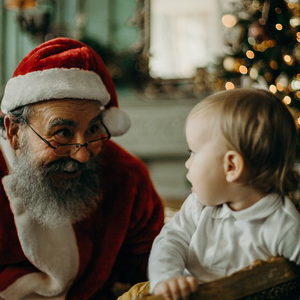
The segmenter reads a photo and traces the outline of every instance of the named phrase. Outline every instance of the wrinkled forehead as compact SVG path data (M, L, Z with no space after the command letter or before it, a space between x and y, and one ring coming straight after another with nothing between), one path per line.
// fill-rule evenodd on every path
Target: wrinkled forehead
M97 116L101 114L103 110L103 106L98 101L90 100L66 99L61 99L57 100L51 100L31 105L30 121L43 124L51 122L55 119L60 119L69 120L73 122L80 123L88 122Z

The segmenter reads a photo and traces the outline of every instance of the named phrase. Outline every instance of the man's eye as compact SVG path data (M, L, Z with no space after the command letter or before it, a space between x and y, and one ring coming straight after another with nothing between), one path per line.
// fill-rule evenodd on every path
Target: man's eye
M100 131L100 129L99 125L95 125L97 124L93 125L92 125L89 130L90 133L92 134Z
M73 132L69 129L65 128L63 129L57 130L53 135L55 139L59 140L64 139L69 139L73 137Z
M93 136L97 136L102 134L103 133L103 129L101 125L99 124L93 124L89 129L87 133L88 135Z

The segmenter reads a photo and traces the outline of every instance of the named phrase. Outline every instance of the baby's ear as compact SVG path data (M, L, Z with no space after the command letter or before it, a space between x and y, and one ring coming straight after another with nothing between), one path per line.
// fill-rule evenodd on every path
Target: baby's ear
M19 129L20 127L18 123L13 122L9 116L5 116L4 119L4 124L6 132L7 138L9 142L13 149L17 150L19 147Z
M224 156L224 171L227 182L234 182L238 180L241 177L244 170L244 160L241 154L236 151L232 150L228 150Z

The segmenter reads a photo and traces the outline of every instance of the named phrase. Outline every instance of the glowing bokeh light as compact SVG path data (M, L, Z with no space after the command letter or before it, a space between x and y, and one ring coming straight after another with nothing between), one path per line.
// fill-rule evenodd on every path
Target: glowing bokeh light
M249 59L253 59L255 56L254 52L252 50L248 50L246 51L246 55Z
M224 16L223 14L222 21L223 25L228 28L231 28L236 25L237 22L237 18L233 15L229 14L225 14Z
M290 104L292 100L290 96L285 96L282 100L282 101L285 105L289 105Z
M231 82L226 82L225 87L226 90L234 89L235 87L235 85Z

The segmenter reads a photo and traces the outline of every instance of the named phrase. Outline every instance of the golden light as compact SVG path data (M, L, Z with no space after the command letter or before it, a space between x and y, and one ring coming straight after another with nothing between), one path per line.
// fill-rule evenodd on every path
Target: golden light
M226 57L223 61L223 67L228 71L233 71L235 67L235 63L236 63L235 59L231 57Z
M290 24L292 27L296 27L300 25L300 22L299 17L295 17L290 19Z
M296 38L299 43L300 41L300 32L297 32L296 34Z
M262 41L262 42L258 44L254 44L253 46L254 50L258 51L263 52L269 48L274 47L276 44L277 43L273 40L266 40Z
M235 85L231 82L226 82L225 87L226 90L234 89L235 87Z
M283 85L282 85L279 81L276 85L277 90L282 92L284 89Z
M291 85L292 90L299 90L300 88L300 80L294 79L296 80L292 80Z
M225 27L230 28L236 25L237 21L237 19L234 15L228 14L226 14L222 16L222 22Z
M271 60L269 64L271 68L275 70L278 69L278 63L276 61L272 60Z
M284 74L282 74L278 76L276 80L276 87L278 82L283 88L287 88L289 83L288 77Z
M239 67L239 72L242 74L247 74L248 72L248 70L246 66L242 65Z
M246 51L246 55L249 59L253 59L255 56L254 52L252 50L248 50Z
M270 93L271 91L274 95L277 91L277 89L275 85L270 85L269 87Z
M287 96L285 96L282 100L282 101L285 105L289 105L292 101L291 97Z
M26 9L33 8L37 5L36 0L6 0L5 3L5 7L8 9L13 9L11 10L20 9Z
M300 117L298 117L296 121L298 127L300 127Z
M288 3L288 6L292 11L295 7L296 6L292 3Z
M300 91L297 91L295 94L298 99L300 99Z
M275 28L280 31L283 29L283 28L282 24L278 23L275 25Z
M284 61L288 64L292 62L292 57L289 55L284 55L283 57Z

